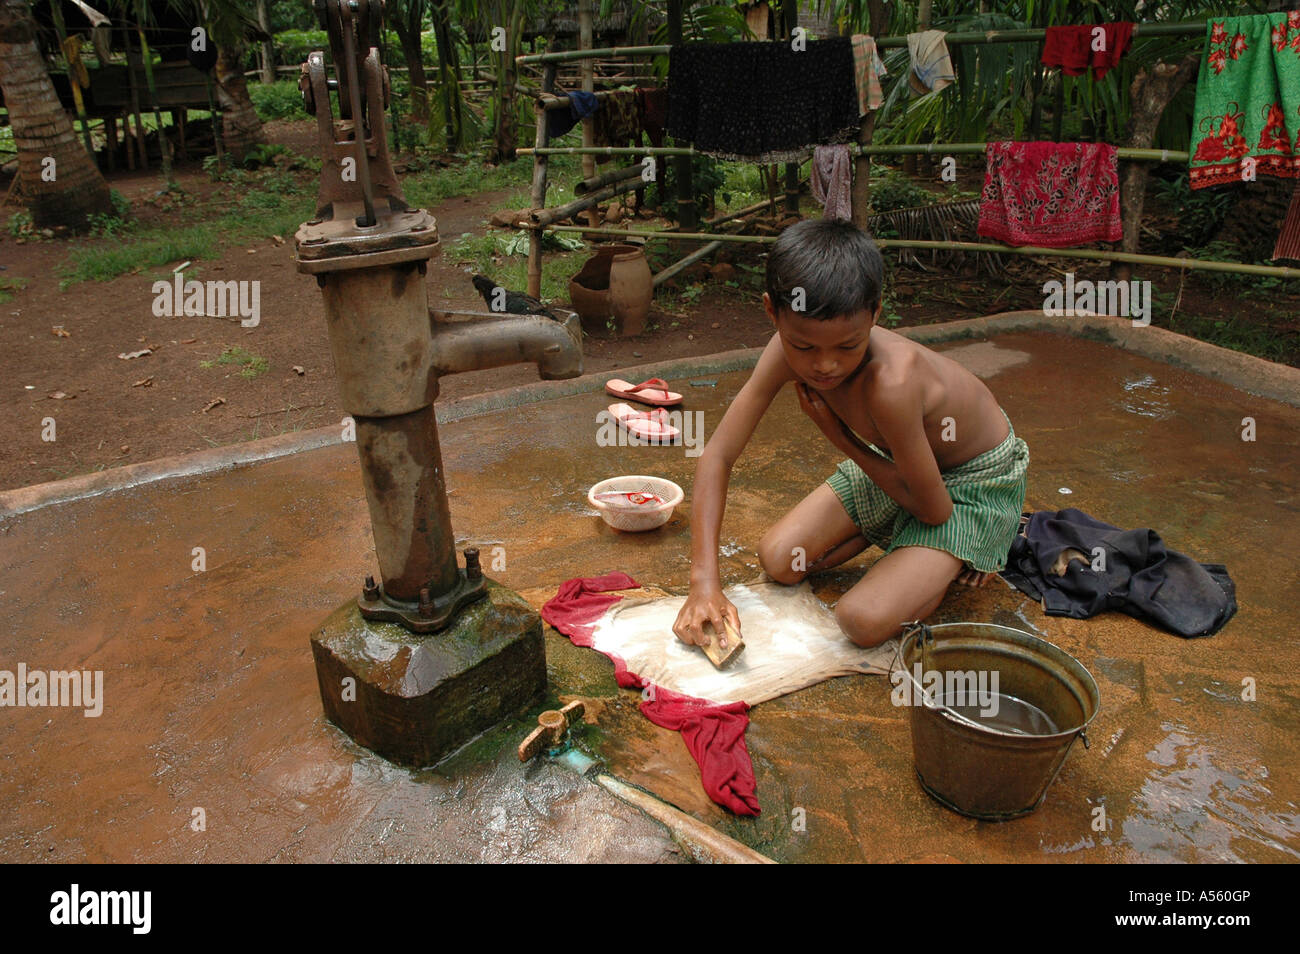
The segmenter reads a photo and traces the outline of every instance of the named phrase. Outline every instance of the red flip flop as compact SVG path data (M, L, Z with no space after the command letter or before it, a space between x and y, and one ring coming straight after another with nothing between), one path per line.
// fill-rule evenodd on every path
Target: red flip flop
M669 406L682 402L682 395L667 389L667 382L658 378L651 378L635 386L621 379L611 379L605 384L607 393L620 398L656 406Z
M670 444L680 436L680 430L667 423L668 414L661 407L645 412L638 411L626 404L609 405L608 411L624 429L651 444Z

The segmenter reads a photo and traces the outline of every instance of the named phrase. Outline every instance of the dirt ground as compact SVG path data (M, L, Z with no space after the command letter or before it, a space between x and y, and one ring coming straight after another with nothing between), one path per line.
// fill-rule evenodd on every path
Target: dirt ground
M292 237L233 246L199 264L204 279L260 280L260 325L243 329L237 318L157 317L152 312L154 274L129 274L107 282L83 281L60 291L58 270L69 254L68 240L19 241L0 232L0 279L26 280L0 307L0 436L7 451L0 459L0 489L25 486L125 464L337 422L344 417L324 326L322 300L315 282L296 270ZM593 372L762 344L772 332L755 288L708 283L705 264L692 277L705 277L704 292L688 309L669 312L655 303L645 334L623 338L587 338L584 369ZM1044 266L1065 272L1065 262L1013 261L1014 281L901 267L893 271L891 295L901 326L945 321L1040 305ZM181 222L180 213L164 193L156 170L110 174L110 185L126 197L142 226ZM432 209L445 245L466 232L482 235L509 192L493 191L452 199ZM464 267L444 250L432 262L428 275L430 304L483 310ZM520 365L443 378L443 400L499 389L536 379L533 367ZM190 204L203 203L231 186L212 182L197 160L177 166L176 177ZM1180 307L1203 315L1228 314L1240 306L1234 295L1208 295L1189 281ZM269 124L270 140L310 154L314 132L310 121ZM249 379L235 365L203 366L234 346L266 359L267 371ZM729 260L761 266L761 250L746 246ZM80 246L121 240L101 238L75 240ZM147 349L152 353L134 358L120 357ZM1166 287L1178 288L1178 276L1172 275Z

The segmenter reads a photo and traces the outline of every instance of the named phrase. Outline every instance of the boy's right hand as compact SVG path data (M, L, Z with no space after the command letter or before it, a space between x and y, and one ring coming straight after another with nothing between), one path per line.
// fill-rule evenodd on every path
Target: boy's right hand
M711 642L711 635L704 630L704 623L710 623L719 639L719 645L725 649L728 643L724 620L729 621L736 633L740 634L740 622L735 606L722 594L720 586L704 588L693 586L674 623L673 630L678 639L689 645L705 646Z

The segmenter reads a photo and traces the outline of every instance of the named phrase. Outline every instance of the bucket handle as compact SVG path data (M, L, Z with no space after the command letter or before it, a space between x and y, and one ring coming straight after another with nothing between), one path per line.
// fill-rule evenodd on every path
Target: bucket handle
M919 641L922 651L922 666L923 672L927 670L926 663L928 649L934 644L934 638L929 626L917 620L911 622L903 624L903 632L895 649L894 662L898 664L896 669L891 667L891 682L894 671L901 672L912 684L926 708L941 710L947 715L959 722L983 732L989 731L987 727L964 716L947 705L930 700L926 691L902 663L902 644L919 630L920 634Z

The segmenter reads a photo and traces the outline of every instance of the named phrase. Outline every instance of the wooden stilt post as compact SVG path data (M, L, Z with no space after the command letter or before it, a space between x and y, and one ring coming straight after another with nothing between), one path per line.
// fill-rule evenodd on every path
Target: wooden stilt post
M541 290L543 229L535 228L530 231L527 277L528 295L540 299ZM548 154L544 152L534 152L534 170L531 194L531 203L534 210L545 208L548 168ZM539 98L534 104L536 122L535 147L541 149L547 146L549 139L546 109ZM543 94L552 94L555 87L556 64L546 62L543 69Z
M583 50L591 49L593 44L593 31L592 0L579 0L578 14L579 24L579 48ZM581 63L582 89L589 93L594 93L594 60L585 58ZM582 119L582 141L584 146L594 146L594 120L590 115ZM592 178L595 174L595 157L591 155L582 155L583 179ZM599 206L590 208L587 212L586 219L589 225L596 227L602 223Z
M691 156L681 156L673 158L673 166L676 185L679 227L683 230L693 230L698 227L699 217L695 206ZM667 21L669 45L673 45L682 43L682 17L683 9L682 0L667 0Z

